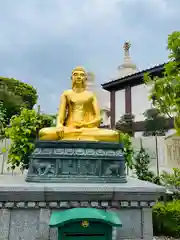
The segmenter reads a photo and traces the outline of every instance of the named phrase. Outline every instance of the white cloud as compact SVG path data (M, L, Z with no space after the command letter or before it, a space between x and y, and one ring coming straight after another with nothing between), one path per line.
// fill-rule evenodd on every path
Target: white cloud
M117 32L127 32L131 31L134 32L138 30L138 34L146 27L142 25L142 21L136 22L136 25L127 23L132 11L136 12L135 8L141 6L145 11L153 12L152 19L153 17L160 18L173 18L177 13L177 6L173 7L172 0L171 4L166 0L89 0L73 0L69 1L57 0L30 0L17 0L13 2L11 0L7 0L2 5L0 10L2 14L1 17L3 21L0 21L0 27L3 34L0 41L3 45L3 49L17 47L26 48L38 43L39 41L43 41L43 38L47 38L52 40L56 38L65 39L68 41L73 41L69 36L81 34L81 30L88 32L88 27L92 32L92 33L104 31L104 29L110 30L113 28L117 28Z
M53 96L57 96L65 88L70 87L69 79L71 68L80 64L85 65L87 69L95 72L97 81L99 83L110 79L107 77L114 74L118 65L123 61L123 51L122 46L125 40L129 40L132 44L131 53L133 59L139 68L145 68L152 64L157 64L166 61L167 55L165 48L166 44L167 35L173 31L179 29L180 16L178 12L180 8L180 0L72 0L18 0L14 1L10 0L6 0L1 3L0 16L0 27L1 31L0 44L0 61L1 71L0 75L13 76L20 79L25 79L30 83L37 87L40 94L40 103L48 112L53 107L51 103L47 101L47 93Z
M179 0L175 0L171 1L167 0L145 0L148 7L151 8L154 13L154 14L158 14L158 17L163 18L167 20L167 19L176 18L179 14L179 9L178 4L179 6Z
M76 31L78 32L87 25L94 24L94 23L98 24L98 21L102 21L102 20L106 22L106 18L112 16L115 11L115 6L117 1L101 0L90 0L77 1L45 0L38 0L40 1L32 0L17 0L14 2L8 0L2 4L1 9L1 18L7 17L0 22L0 26L3 31L3 34L7 41L12 39L9 37L13 37L13 40L19 39L26 40L26 44L31 41L37 41L36 34L39 36L39 33L43 34L43 37L67 37L68 33L70 36L72 32Z

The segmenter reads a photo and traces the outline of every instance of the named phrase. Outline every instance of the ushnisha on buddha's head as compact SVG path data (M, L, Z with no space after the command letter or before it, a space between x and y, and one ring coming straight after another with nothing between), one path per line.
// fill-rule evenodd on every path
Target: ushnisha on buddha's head
M81 88L86 89L87 73L86 70L82 67L79 66L73 69L71 78L72 80L72 89L75 88Z

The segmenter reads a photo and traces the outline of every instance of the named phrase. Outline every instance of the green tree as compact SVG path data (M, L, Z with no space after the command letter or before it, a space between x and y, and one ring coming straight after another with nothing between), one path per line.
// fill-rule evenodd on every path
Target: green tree
M23 109L22 109L20 113L20 115L15 115L11 118L10 123L10 127L6 128L5 132L7 137L11 140L11 145L9 151L9 158L8 162L11 166L13 170L16 166L20 166L23 168L27 168L29 163L29 158L34 149L34 143L38 133L39 129L46 127L50 127L52 124L52 118L51 118L46 115L38 114L35 110Z
M149 170L150 158L148 154L144 148L142 146L140 150L138 153L137 153L134 159L134 164L135 172L138 178L138 179L151 182L158 184L160 184L160 180L159 177L155 176L155 174L151 171Z
M43 115L46 120L47 118L47 121L51 121L52 125L51 123L51 126L55 127L56 125L57 114L41 114Z
M167 48L169 51L169 60L170 60L165 66L163 77L152 77L147 73L145 74L144 79L146 84L150 84L152 87L149 98L153 101L153 104L156 108L160 110L161 113L165 114L170 117L174 117L174 125L177 131L177 134L180 135L180 32L177 31L172 33L172 34L168 36L168 43Z
M131 114L124 114L124 115L120 117L120 119L116 124L116 129L124 133L126 133L130 135L131 136L133 136L134 133L133 126L135 116Z
M21 97L19 96L17 96L12 92L8 90L6 89L8 88L0 88L0 101L3 106L4 109L6 109L6 114L5 118L7 123L8 121L11 117L12 116L16 114L19 114L20 110L25 104L23 102Z
M37 101L37 93L36 89L29 85L13 78L8 78L0 77L0 101L3 102L4 108L8 111L6 112L7 118L8 119L10 119L13 115L21 113L20 112L20 108L24 107L31 110L36 103Z
M145 131L143 132L143 136L164 136L167 131L167 119L161 114L159 109L153 108L146 110L144 114L145 120Z
M6 109L4 107L2 102L0 100L0 139L4 137L4 130L6 122Z
M123 152L126 164L127 167L131 169L133 168L133 154L132 141L131 136L130 138L129 134L120 133L120 142L122 143L123 147Z

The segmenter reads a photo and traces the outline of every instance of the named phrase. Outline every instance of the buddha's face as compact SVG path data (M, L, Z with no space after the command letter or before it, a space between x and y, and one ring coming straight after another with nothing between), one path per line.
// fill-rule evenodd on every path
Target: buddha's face
M84 71L80 70L75 70L72 74L72 79L74 84L80 85L84 85L86 79L86 75Z

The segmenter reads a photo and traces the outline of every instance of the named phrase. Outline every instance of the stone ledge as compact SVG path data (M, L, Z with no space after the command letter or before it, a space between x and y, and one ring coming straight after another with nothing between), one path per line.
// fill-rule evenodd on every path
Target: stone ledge
M91 141L73 141L67 140L55 141L51 141L37 140L36 143L37 148L49 148L53 147L57 148L62 147L67 148L71 143L71 146L76 148L77 147L81 147L85 149L89 146L94 149L98 148L97 147L97 142ZM104 149L112 149L112 147L113 145L113 148L119 150L119 148L122 148L122 144L118 143L104 142L98 142L98 146L99 146Z
M165 188L151 183L138 180L137 179L129 178L127 183L111 184L101 184L95 183L87 184L83 183L79 184L71 183L28 183L24 181L24 176L0 176L0 202L11 202L12 200L16 202L43 202L66 201L97 201L121 201L144 202L152 202L159 198L159 196L165 194Z
M126 208L151 208L155 203L156 202L134 201L106 201L108 202L102 201L88 201L84 202L78 201L63 201L43 202L21 202L10 201L6 202L0 202L0 209L26 209L38 208L59 209L63 209L77 207L84 207L103 208L113 208L117 209Z

